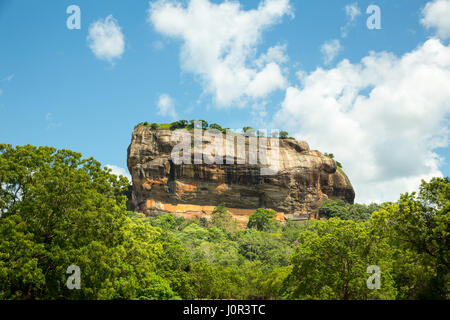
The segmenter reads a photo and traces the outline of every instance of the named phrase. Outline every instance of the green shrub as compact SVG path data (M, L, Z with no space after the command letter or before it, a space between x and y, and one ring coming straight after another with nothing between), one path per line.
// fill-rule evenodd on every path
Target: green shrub
M280 139L287 139L289 137L289 133L286 131L280 131L279 135L280 137Z

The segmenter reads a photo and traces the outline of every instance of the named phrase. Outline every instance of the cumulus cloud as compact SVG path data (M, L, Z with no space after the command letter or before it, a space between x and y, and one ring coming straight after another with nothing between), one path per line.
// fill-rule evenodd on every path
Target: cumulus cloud
M241 105L250 100L266 98L273 91L285 88L287 83L282 73L280 65L286 58L282 47L278 46L272 47L264 55L257 56L257 48L261 41L263 31L280 21L282 17L291 13L289 0L266 0L260 3L257 9L249 10L243 10L238 2L226 1L217 5L207 0L190 0L185 7L178 1L160 0L150 3L148 14L148 21L154 26L155 30L166 36L181 39L183 43L180 56L182 70L200 77L205 93L212 94L218 106L228 106L234 103Z
M346 5L344 9L346 14L347 20L347 22L345 26L341 27L341 35L343 38L347 37L349 29L353 26L355 25L356 19L361 13L357 3L353 3L353 4Z
M422 16L421 23L427 28L437 29L436 30L437 35L442 39L450 38L450 0L433 0L435 1L428 2L422 11Z
M437 39L430 39L411 52L399 57L393 54L385 52L378 53L372 52L358 63L354 64L345 59L332 69L318 68L309 74L301 73L301 86L288 88L282 106L276 117L276 122L298 138L308 141L312 147L328 153L333 153L343 165L356 190L356 200L360 202L379 201L395 201L400 193L417 189L420 180L442 175L439 169L442 159L433 151L437 148L448 147L450 99L450 47L444 45Z
M125 40L121 28L116 19L111 14L104 19L99 19L90 25L87 39L89 47L98 59L105 60L111 63L116 59L120 59L123 54L125 49Z
M269 48L266 53L261 54L259 58L255 62L258 67L263 68L264 66L265 65L273 62L278 64L281 65L287 62L288 62L289 58L286 52L287 48L286 44L282 45L277 45Z
M325 42L321 47L321 52L323 56L323 59L325 64L329 64L335 59L342 49L342 47L340 41L336 39Z
M168 116L174 119L178 118L177 117L177 114L175 110L174 103L173 99L167 94L161 94L159 98L157 103L158 111L158 115L164 116Z
M109 169L110 169L112 174L119 176L123 176L127 178L131 183L131 176L128 171L128 170L125 169L117 166L108 164L108 165L104 166Z

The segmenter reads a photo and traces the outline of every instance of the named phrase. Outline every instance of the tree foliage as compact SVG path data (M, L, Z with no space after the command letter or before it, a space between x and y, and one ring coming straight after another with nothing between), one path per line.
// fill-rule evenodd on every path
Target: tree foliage
M448 178L435 178L422 184L418 193L404 194L394 203L363 205L331 200L324 203L318 211L328 220L300 222L288 221L282 225L275 218L276 212L258 208L249 219L247 228L239 229L224 203L217 206L210 217L195 221L167 214L149 218L140 213L126 211L124 192L129 184L126 178L116 176L92 158L84 159L79 153L47 147L13 146L2 144L0 148L0 299L449 299L449 240L450 184ZM67 268L73 264L81 269L81 289L70 290L66 285ZM381 271L381 289L369 289L367 267L376 265ZM191 125L186 121L177 125Z
M0 298L25 299L123 299L136 298L153 290L155 295L162 295L154 290L158 288L165 290L163 286L156 287L151 284L155 281L164 282L157 274L157 261L165 256L161 242L161 230L139 221L133 223L125 214L125 197L121 194L128 185L126 178L113 175L92 158L82 159L80 154L65 150L57 150L53 148L26 146L13 148L9 145L0 145L0 235ZM71 265L78 265L82 272L82 290L70 290L66 287L67 269Z
M373 203L369 205L357 204L349 204L341 200L326 200L319 208L319 214L324 217L329 218L335 217L340 219L345 220L361 221L368 220L373 212L379 209L378 205Z
M256 228L256 229L261 231L265 231L269 230L276 216L276 212L272 210L259 208L250 216L249 221L247 227L250 228Z
M289 298L308 299L330 299L334 300L363 299L395 299L396 291L391 274L390 250L386 242L381 242L379 238L370 234L370 230L364 224L332 218L327 221L320 221L315 224L307 231L302 233L298 239L299 243L292 260L294 266L292 272L287 279L287 289ZM368 277L367 266L376 265L382 269L381 290L371 290L365 285Z
M448 297L450 290L450 261L449 257L450 239L450 182L448 178L434 178L429 182L422 181L419 193L406 194L402 195L397 203L389 203L384 205L379 212L374 213L372 220L373 225L389 240L391 244L399 253L396 260L398 283L402 285L401 292L406 298L420 298L443 299ZM416 287L408 285L410 278L419 280ZM421 275L410 269L421 270ZM409 263L405 268L405 262Z
M211 225L220 228L224 230L231 230L236 228L236 222L233 218L232 215L225 206L227 204L223 203L221 203L212 211L211 216Z

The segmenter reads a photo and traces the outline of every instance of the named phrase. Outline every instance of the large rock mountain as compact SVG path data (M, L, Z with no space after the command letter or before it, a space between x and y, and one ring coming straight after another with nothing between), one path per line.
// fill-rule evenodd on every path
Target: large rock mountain
M244 164L175 164L170 153L178 141L172 141L172 130L156 130L141 125L134 130L128 152L127 165L132 176L133 190L133 197L137 210L147 215L169 212L186 217L207 217L218 203L224 202L240 225L246 224L249 216L258 208L269 208L277 211L279 220L290 219L303 219L318 218L318 208L325 199L340 199L353 204L355 194L350 181L333 160L318 151L310 150L306 142L287 139L279 139L278 170L273 175L261 175L262 164L249 164L248 154L243 160ZM245 137L245 144L248 152L250 138ZM273 140L268 138L270 153ZM244 155L236 152L235 160Z

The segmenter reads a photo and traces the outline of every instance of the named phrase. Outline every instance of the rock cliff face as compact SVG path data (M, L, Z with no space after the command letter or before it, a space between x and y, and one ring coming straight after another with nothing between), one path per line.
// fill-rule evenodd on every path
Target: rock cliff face
M279 140L278 155L278 169L273 175L261 175L261 169L265 166L258 164L249 164L248 150L249 146L249 137L244 138L247 153L245 157L235 148L235 164L176 164L170 153L178 141L172 141L172 132L168 130L155 130L141 126L134 130L128 152L127 165L132 176L134 201L139 212L150 215L166 212L172 212L179 216L196 217L208 216L217 204L225 202L230 211L241 226L245 225L250 215L258 208L269 208L276 211L278 220L291 219L303 219L318 218L318 206L327 199L341 199L353 204L355 194L350 182L344 173L336 166L336 162L317 151L311 150L306 142L286 139ZM270 152L277 149L272 147L275 139L267 138ZM236 164L239 158L245 164Z

